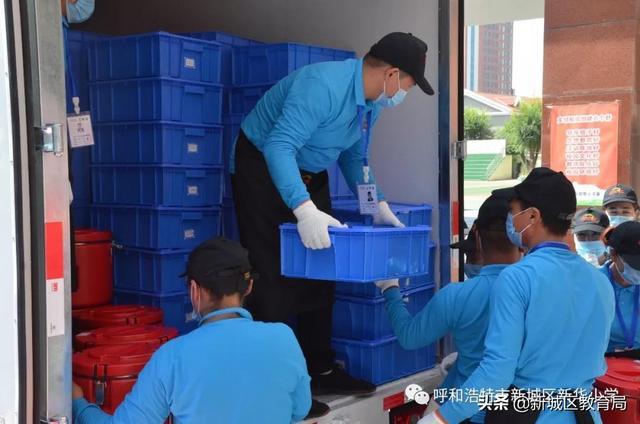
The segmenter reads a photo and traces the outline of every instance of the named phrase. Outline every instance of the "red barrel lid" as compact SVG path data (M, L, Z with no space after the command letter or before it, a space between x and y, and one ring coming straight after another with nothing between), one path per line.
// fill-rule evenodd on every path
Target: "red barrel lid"
M163 317L163 313L161 309L156 307L140 305L110 305L73 311L72 316L82 330L89 330L104 327L109 327L125 325L140 325L157 324L161 323Z
M628 358L607 358L607 374L596 379L595 385L598 389L603 390L610 388L617 388L619 394L635 398L640 398L640 361Z
M74 375L87 377L95 379L114 377L131 377L135 378L147 363L158 346L154 344L137 343L133 344L99 346L88 349L78 353L73 354L72 361Z
M79 349L84 349L96 346L121 344L144 343L154 343L158 346L176 337L179 333L175 328L158 325L132 325L128 326L104 327L87 332L83 332L76 335L75 340Z
M111 232L107 231L102 231L94 229L86 228L82 228L74 230L75 242L83 243L98 242L111 242L112 236Z

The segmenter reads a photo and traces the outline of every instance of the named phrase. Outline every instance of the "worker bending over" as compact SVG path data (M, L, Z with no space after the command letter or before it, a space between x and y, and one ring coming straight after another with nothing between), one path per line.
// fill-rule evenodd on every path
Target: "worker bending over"
M640 335L638 328L638 323L640 295L640 222L629 221L608 230L603 237L605 245L609 247L611 259L600 269L611 283L615 296L615 318L612 325L607 356L627 356L639 359Z
M311 405L310 380L303 355L291 329L284 324L255 322L247 310L242 308L242 300L252 291L253 277L247 251L234 241L220 238L200 244L189 256L186 272L192 304L200 322L199 328L166 343L157 350L140 374L134 387L111 417L82 397L82 390L74 383L73 408L74 423L85 424L163 424L171 413L174 424L194 424L211 423L240 424L288 423L301 421L307 414Z
M510 242L506 235L505 224L508 211L508 202L504 199L491 196L481 205L477 220L472 229L477 251L484 258L484 263L477 276L462 282L449 284L437 292L433 298L415 317L411 317L403 300L398 285L398 280L383 281L376 284L382 289L386 302L386 309L395 334L402 347L406 349L416 349L426 346L451 332L458 356L441 387L445 389L459 388L474 371L483 357L485 336L489 319L489 302L491 290L499 274L509 265L519 260L521 256L519 249ZM484 414L477 414L468 422L477 423L484 423Z
M489 324L485 340L484 356L476 369L461 387L464 394L471 389L497 392L509 401L505 408L494 408L486 411L485 423L601 423L599 413L594 410L569 411L555 408L544 403L530 404L528 409L521 412L512 407L519 388L527 398L536 390L551 390L576 396L591 393L594 379L606 372L605 354L614 313L614 296L610 284L601 272L570 250L564 242L576 209L576 196L572 183L561 173L545 168L535 168L523 182L512 188L493 191L494 195L511 201L506 226L507 237L518 247L526 247L529 251L522 260L506 268L494 283L491 295ZM476 414L480 408L478 401L465 396L459 401L450 399L435 412L420 420L419 424L444 423L458 423Z

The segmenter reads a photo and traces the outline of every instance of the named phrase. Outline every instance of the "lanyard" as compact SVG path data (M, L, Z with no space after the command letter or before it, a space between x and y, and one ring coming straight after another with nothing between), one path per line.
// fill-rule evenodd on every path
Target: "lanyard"
M557 248L566 250L570 250L569 246L565 243L559 242L542 242L535 246L531 249L529 251L527 254L531 254L538 250L545 248Z
M200 319L199 324L200 325L206 324L208 320L214 317L221 315L234 313L238 315L243 318L249 318L252 316L244 308L236 307L231 308L227 308L219 310L213 311L205 315Z
M640 303L640 286L634 286L634 297L633 314L631 324L631 328L628 328L622 314L619 303L620 290L615 290L615 282L612 274L610 264L607 268L609 279L616 292L615 306L616 312L616 316L624 333L626 342L626 347L629 349L633 349L635 342L635 336L637 331L638 321L638 316L640 308L639 301Z
M368 163L370 140L370 134L372 118L372 112L370 111L366 112L366 122L363 117L363 113L365 113L364 107L360 106L358 108L358 122L360 126L361 135L361 139L363 142L363 169L364 183L367 184L369 183L369 161Z
M63 31L65 39L65 47L66 59L65 74L67 83L71 90L72 99L74 104L74 110L77 115L80 111L79 102L79 98L78 94L77 89L73 75L73 64L72 59L71 48L68 37L68 28L63 23Z

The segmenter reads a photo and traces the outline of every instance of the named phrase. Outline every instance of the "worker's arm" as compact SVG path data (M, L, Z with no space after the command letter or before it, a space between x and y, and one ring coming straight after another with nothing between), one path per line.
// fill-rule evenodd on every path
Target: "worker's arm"
M311 137L318 127L329 117L332 105L329 90L324 81L317 78L302 77L295 80L291 86L284 103L281 114L267 138L263 147L263 153L272 179L285 203L292 209L307 201L310 197L302 180L296 158L298 152Z
M478 367L461 387L463 395L470 389L485 390L489 389L495 391L509 388L513 381L524 338L525 324L525 313L529 297L521 282L523 276L514 276L513 270L508 269L502 273L494 284L490 304L490 319L487 334L485 340L485 350L483 358ZM479 411L478 403L447 401L439 410L440 415L445 418L448 423L457 423L472 416Z
M353 193L357 195L357 186L364 183L363 167L365 156L364 147L366 145L362 136L355 144L348 149L342 152L338 160L338 163L346 182ZM375 184L376 182L373 170L370 167L369 176L369 184ZM385 197L379 186L377 186L377 192L378 200L385 200ZM371 130L373 129L373 125L377 119L379 111L375 108L373 112L372 126Z
M168 358L171 353L161 348L155 353L139 375L136 383L112 416L104 412L95 405L88 402L83 398L73 399L73 409L74 423L79 424L163 424L169 415L169 403L165 383L170 380L166 375L171 369Z
M454 287L447 286L436 293L432 299L419 313L412 317L405 304L399 288L390 288L384 291L385 305L394 333L402 347L406 349L416 349L429 345L450 332L453 326L456 305L453 297L456 291Z

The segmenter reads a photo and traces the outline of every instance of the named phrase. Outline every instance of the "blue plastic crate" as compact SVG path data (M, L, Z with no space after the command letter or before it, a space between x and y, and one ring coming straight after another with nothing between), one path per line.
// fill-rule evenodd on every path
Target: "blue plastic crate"
M223 224L222 227L222 235L229 239L233 240L240 241L240 237L239 232L233 199L231 198L225 198L223 202L222 217Z
M405 226L427 225L431 226L432 206L425 204L408 204L402 203L388 202L391 209ZM341 222L358 222L367 225L372 225L373 219L371 215L360 215L358 200L336 200L332 201L333 216Z
M367 284L357 283L347 283L343 282L336 285L335 291L336 295L351 296L366 298L382 298L380 291L373 282ZM434 284L435 278L435 272L436 244L433 242L429 242L429 255L430 259L429 264L429 269L428 273L420 276L400 279L400 288L411 288L421 286Z
M359 282L368 282L394 278L413 277L428 272L430 260L428 247L431 228L427 226L408 227L404 228L358 226L347 228L330 228L329 233L332 243L331 248L318 250L306 249L301 241L295 224L284 224L280 226L281 240L281 271L283 275L289 277L336 281Z
M360 340L378 340L394 335L385 307L385 298L377 298L373 299L347 296L336 295L333 312L333 337ZM433 285L403 288L402 291L403 299L409 313L413 316L420 312L433 296Z
M336 163L327 169L329 180L329 187L332 200L351 200L356 199L356 197L349 187L337 163Z
M92 169L93 203L162 206L199 207L206 206L220 206L222 202L223 178L223 167L198 168L179 166L141 165L93 165Z
M166 296L157 296L130 291L116 290L114 293L114 304L118 305L148 305L161 308L164 314L163 321L163 325L176 328L181 335L189 332L197 327L197 322L191 319L191 314L193 310L188 294L181 294Z
M89 47L93 42L108 38L107 36L87 32L72 30L68 30L67 33L66 47L69 51L69 55L71 64L67 64L67 72L71 72L80 100L80 105L82 110L90 110L89 87L89 68L88 63ZM67 110L68 114L74 112L72 100L72 95L71 88L68 84L66 88Z
M229 161L232 147L234 146L239 133L241 124L244 118L244 115L230 115L223 118L224 125L223 150L223 156L225 173L224 184L224 192L225 196L230 197L233 195L229 170L230 170Z
M331 341L336 354L337 362L344 364L346 370L351 376L369 381L375 385L379 385L405 377L431 368L435 367L435 344L415 350L404 350L394 336L377 341L358 341L335 338Z
M97 81L152 77L167 77L209 83L221 83L221 47L216 43L171 34L164 32L155 32L146 34L118 37L112 37L93 43L89 50L89 81Z
M114 275L114 288L120 290L126 290L155 295L170 295L184 293L186 285L185 278L180 276L185 270L190 250L149 250L124 247L118 247L113 251Z
M168 122L125 122L109 124L94 124L93 129L96 142L92 149L92 162L98 164L128 163L149 164L177 164L195 166L223 166L223 126L205 126L185 125Z
M92 146L86 146L84 147L70 148L69 151L71 166L69 178L71 182L73 195L75 200L90 202L92 197L91 194L91 156Z
M115 242L121 245L146 249L192 249L199 244L220 234L221 211L217 208L174 208L164 207L150 208L120 205L107 206L103 205L94 205L91 209L91 228L111 231Z
M88 201L78 200L74 200L71 205L71 224L73 229L84 228L89 228L91 224L90 215L91 206Z
M252 111L258 102L263 96L274 84L269 84L267 85L255 85L235 86L231 88L229 102L230 102L229 109L231 114L247 115Z
M286 76L294 70L313 63L344 60L355 57L355 52L293 43L281 43L276 44L240 47L233 50L233 83L237 85L274 83Z
M206 84L190 81L165 78L144 78L113 81L103 81L90 84L90 93L93 122L150 121L168 121L193 124L203 124L208 125L221 123L223 91L222 85Z

